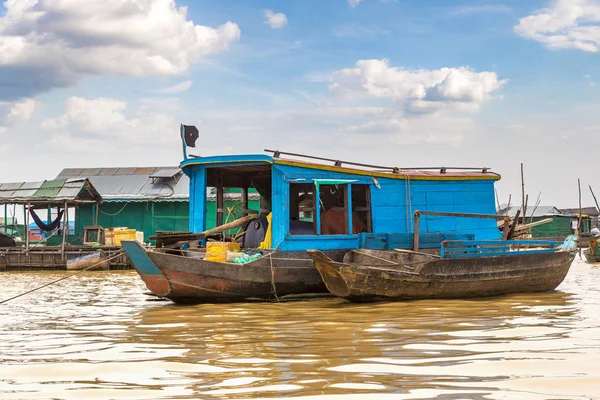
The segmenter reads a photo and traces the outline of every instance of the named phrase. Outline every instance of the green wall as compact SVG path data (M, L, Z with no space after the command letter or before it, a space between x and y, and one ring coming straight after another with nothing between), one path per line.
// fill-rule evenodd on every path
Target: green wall
M554 220L551 222L531 228L532 236L533 238L542 237L561 237L570 235L572 233L571 228L571 221L572 217L561 217L553 216ZM589 218L583 218L582 223L583 228L582 233L589 233L591 222ZM533 218L533 222L539 221L548 218L552 218L549 216L547 217L539 217Z
M144 241L148 242L148 237L153 235L158 231L188 231L189 209L187 201L174 201L162 202L111 202L101 203L98 215L98 225L106 228L125 227L144 232ZM75 220L75 237L83 236L84 226L94 225L95 207L91 205L80 205L76 211Z
M153 235L158 231L189 231L189 203L186 201L164 202L106 202L101 204L98 216L98 225L106 228L125 227L144 232L144 241L148 243L148 237ZM83 235L84 227L94 225L95 206L86 204L78 207L75 213L75 236L70 236L68 241L74 244L82 244L82 238L75 240ZM207 201L207 230L216 226L216 201ZM241 217L241 206L238 206L228 219L228 223ZM249 200L248 208L259 211L260 206L260 200ZM240 203L239 201L224 201L224 209L233 208ZM58 244L62 241L57 237Z

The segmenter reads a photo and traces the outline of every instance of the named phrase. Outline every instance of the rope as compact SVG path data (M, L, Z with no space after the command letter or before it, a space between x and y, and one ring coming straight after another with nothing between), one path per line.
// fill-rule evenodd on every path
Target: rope
M51 282L38 287L23 293L17 295L7 299L0 301L0 304L2 304L31 293L41 289L47 287L74 276L84 272L101 264L121 256L124 252L121 250L113 256L107 259L101 261L93 265L75 273L66 276Z
M278 302L280 301L277 294L275 284L275 279L274 268L271 255L272 253L269 254L271 273L271 279L272 291L275 297L276 302Z
M99 204L98 207L98 211L103 214L109 216L116 216L120 214L126 207L129 203L130 202L126 202L124 206L116 213L112 214L105 212L101 210Z

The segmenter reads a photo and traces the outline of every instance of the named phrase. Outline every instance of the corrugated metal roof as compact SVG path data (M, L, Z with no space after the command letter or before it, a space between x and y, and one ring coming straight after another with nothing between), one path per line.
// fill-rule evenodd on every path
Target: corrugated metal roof
M166 169L162 169L152 173L150 175L151 178L158 178L171 179L176 178L178 174L182 174L183 173L181 169L179 168L168 168Z
M593 216L597 216L600 215L600 213L596 207L582 207L581 211L583 215ZM562 212L566 215L576 216L579 215L579 208L571 208L567 209L561 209L561 213Z
M162 170L180 168L171 166L172 167L158 167L92 168L85 169L71 168L65 169L58 175L57 179L76 176L82 178L88 178L101 195L105 201L147 201L151 200L160 201L189 201L189 178L183 174L179 174L173 179L152 179L151 175L155 174Z
M537 207L531 206L527 208L527 213L526 218L533 217L540 217L558 215L564 215L559 209L553 206L539 206ZM522 216L522 207L513 206L509 208L507 213L506 207L498 211L498 215L505 215L507 214L511 217L515 217L517 210L521 210L520 216Z
M58 204L68 201L83 200L98 201L103 200L90 181L86 179L63 178L59 179L37 182L0 183L0 204L21 204L30 202Z

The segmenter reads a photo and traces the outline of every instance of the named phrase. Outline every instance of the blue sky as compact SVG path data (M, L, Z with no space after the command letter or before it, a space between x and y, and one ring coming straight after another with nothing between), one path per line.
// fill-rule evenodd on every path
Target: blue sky
M490 166L505 177L497 186L502 203L520 193L519 163L525 162L527 190L532 198L542 191L542 204L573 207L577 200L577 177L586 185L598 186L593 169L594 149L600 146L598 51L600 44L600 0L463 1L445 0L308 0L304 1L228 0L107 0L66 0L58 4L18 1L0 8L0 181L39 180L53 177L64 167L177 164L181 157L177 131L179 123L196 124L201 133L195 153L212 154L262 152L263 147L400 166ZM584 204L593 201L584 193Z

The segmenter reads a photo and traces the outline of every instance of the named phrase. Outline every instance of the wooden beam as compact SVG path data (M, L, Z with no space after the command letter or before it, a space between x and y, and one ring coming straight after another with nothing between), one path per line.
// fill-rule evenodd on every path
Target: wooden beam
M64 204L63 225L62 239L61 250L62 259L64 262L65 258L65 249L67 237L68 229L68 204L66 201Z
M517 224L518 224L518 221L521 211L522 210L518 209L513 220L513 223L507 237L507 240L511 240L514 234L515 229Z
M243 187L242 190L242 216L247 216L248 214L248 189L247 187Z
M419 240L420 220L420 214L422 214L418 211L415 211L414 216L414 223L413 244L413 251L418 253L419 249Z
M26 245L26 250L30 250L29 249L30 244L29 231L30 214L29 209L30 205L28 203L25 209L25 207L24 206L25 214L25 225Z
M519 226L518 226L513 230L516 232L520 232L520 231L529 229L529 228L545 224L552 222L555 218L548 218L542 220L523 225Z
M467 218L471 218L492 219L503 220L507 217L505 215L489 214L468 213L448 212L421 211L414 211L416 218L417 214L424 215L441 216L462 217Z
M216 190L217 191L216 196L216 225L219 226L223 224L223 219L224 209L223 211L224 203L224 196L223 177L223 173L219 174L219 179L217 183Z

